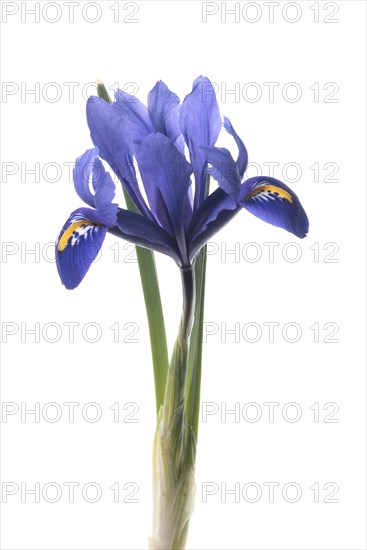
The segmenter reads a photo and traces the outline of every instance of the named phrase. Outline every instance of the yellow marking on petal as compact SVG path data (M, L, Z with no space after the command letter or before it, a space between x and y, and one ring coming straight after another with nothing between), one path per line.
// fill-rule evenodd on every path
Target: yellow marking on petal
M262 185L258 187L257 187L250 192L243 200L248 200L260 193L268 191L271 193L275 193L279 195L280 197L285 199L290 202L293 203L293 199L291 195L288 192L281 188L274 185Z
M81 227L86 225L99 226L100 224L93 222L89 220L82 220L75 222L68 227L64 232L60 238L58 244L58 251L61 252L67 247L69 240L73 233L79 229Z

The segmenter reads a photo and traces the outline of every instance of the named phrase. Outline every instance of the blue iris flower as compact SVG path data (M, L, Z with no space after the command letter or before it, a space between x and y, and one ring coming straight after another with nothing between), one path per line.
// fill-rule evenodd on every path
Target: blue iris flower
M160 80L149 93L147 107L126 92L117 90L113 104L92 96L87 103L87 119L94 147L77 159L73 174L75 189L80 198L89 206L74 210L61 230L56 245L56 258L59 275L66 288L72 289L79 285L99 251L108 231L140 246L170 255L182 269L191 266L200 250L209 239L243 208L266 222L285 229L303 239L308 231L307 215L295 193L282 182L273 178L260 176L242 181L248 162L247 150L228 119L222 121L213 87L207 78L201 76L194 81L192 92L186 96L181 106L178 97ZM110 167L136 206L137 212L128 211L114 203L115 183L102 163L101 158ZM222 127L233 137L238 149L238 157L235 161L226 148L214 147ZM218 183L216 190L207 196L206 189L208 176L212 176ZM136 167L140 175L143 189L139 186ZM190 162L185 157L185 143L188 150Z

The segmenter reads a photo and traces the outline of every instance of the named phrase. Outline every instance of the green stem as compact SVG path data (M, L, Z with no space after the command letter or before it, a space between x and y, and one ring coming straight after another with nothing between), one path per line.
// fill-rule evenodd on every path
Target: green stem
M200 397L201 379L202 357L203 326L206 272L206 255L207 251L205 246L199 254L195 264L195 275L197 290L195 305L194 322L190 340L189 359L188 370L186 379L185 400L185 407L187 422L192 425L193 430L197 440L200 411Z
M148 320L154 376L157 414L163 404L168 368L168 356L166 334L156 268L154 254L151 250L136 246L136 251ZM98 80L97 90L98 96L109 103L113 103L106 88L102 82ZM137 208L126 191L124 189L124 194L127 207L130 211L138 212Z
M185 409L187 422L192 426L197 441L199 424L200 408L201 372L202 366L202 352L203 330L204 311L206 272L207 246L200 251L195 263L196 299L195 305L194 320L190 341L189 360L186 380L185 397ZM208 196L210 185L210 176L207 175L206 190L205 196Z
M136 246L136 251L141 281L144 297L149 329L154 376L157 416L162 405L163 407L165 390L168 368L168 355L165 326L157 273L154 254L151 250ZM128 193L124 190L125 199L128 209L133 211L137 210Z
M149 547L156 550L184 549L188 530L189 520L193 510L195 487L194 473L196 449L196 438L191 424L187 422L187 416L185 412L185 392L187 371L189 359L189 345L195 307L195 272L194 267L181 271L183 294L183 310L179 330L168 371L164 403L158 419L154 445L153 493L154 497L153 512L153 532Z
M185 402L185 384L188 366L190 333L192 328L195 302L195 269L191 267L181 271L182 288L183 296L183 304L182 313L179 330L168 371L164 402L164 412L163 414L164 422L167 423L176 415L178 410L183 415ZM179 422L184 422L187 418L182 415Z

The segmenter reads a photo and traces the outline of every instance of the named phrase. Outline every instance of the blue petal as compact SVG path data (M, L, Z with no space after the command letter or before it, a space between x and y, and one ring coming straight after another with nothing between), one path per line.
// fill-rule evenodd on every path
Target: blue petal
M119 209L117 220L117 226L121 232L118 234L128 241L143 247L151 249L165 254L170 256L180 265L182 264L176 242L167 232L154 222L139 214L129 211L123 209Z
M239 154L236 162L238 169L239 174L241 179L242 179L246 171L248 163L248 155L247 150L244 144L238 135L235 131L230 121L227 117L223 117L224 119L224 127L229 134L233 137L239 150Z
M93 186L95 190L94 203L95 207L109 223L111 225L115 224L118 209L118 205L112 202L115 196L115 185L109 173L106 172L101 161L97 158L94 163L93 170Z
M73 289L79 285L96 257L101 247L108 229L107 221L95 210L87 208L79 208L72 213L63 227L58 238L56 245L56 262L58 271L62 282L67 289Z
M93 207L94 205L94 198L89 185L94 164L94 162L98 155L98 148L94 148L86 151L84 154L77 158L73 172L73 177L75 189L80 198L87 204Z
M134 113L134 109L115 103L110 104L100 98L94 97L90 97L87 103L87 118L93 143L99 148L100 156L110 165L112 169L121 181L124 187L139 210L151 218L151 214L141 194L136 177L135 169L133 165L132 152L132 139L137 137L138 134L141 138L146 132L146 128L143 132L144 124L139 122L139 117ZM137 127L142 130L138 132ZM133 105L127 102L126 105ZM135 121L135 126L131 120Z
M139 141L154 131L154 129L149 115L148 108L135 97L117 88L115 95L116 102L114 105L119 112L123 119L125 127L125 131L129 131L129 136L132 141Z
M115 185L111 177L106 171L98 156L98 148L94 148L86 151L83 155L77 158L73 173L74 183L76 191L82 200L91 206L96 208L111 225L115 223L118 205L112 203L115 193ZM91 193L90 182L91 180L95 194Z
M191 262L204 244L227 223L237 214L240 209L233 195L229 195L218 187L214 192L207 197L199 209L194 213L193 218L188 231L189 255Z
M184 140L180 128L179 115L180 117L180 101L177 95L170 91L166 84L159 80L150 92L148 96L148 110L155 132L164 134L172 140L180 151L184 152Z
M188 191L191 184L190 177L192 170L190 165L171 140L162 134L158 133L150 135L144 139L140 145L136 147L135 154L139 165L139 169L152 211L157 216L163 227L174 234L182 254L186 248L184 231L185 227L184 210L183 206L188 195Z
M214 145L218 137L221 127L221 121L219 109L215 93L212 85L208 78L200 76L195 80L192 91L184 100L182 105L180 121L182 133L183 133L190 152L190 158L194 173L195 179L195 186L194 209L198 208L205 198L206 186L206 160L205 155L201 147L205 146L209 147Z
M308 232L309 224L307 216L297 196L290 188L280 181L274 178L258 176L249 179L242 184L240 205L247 210L259 218L266 222L286 230L294 234L300 238L304 238Z
M206 158L213 167L208 169L208 173L213 176L223 190L228 194L235 196L237 196L241 188L241 180L236 162L233 159L229 151L225 148L209 147L202 147Z

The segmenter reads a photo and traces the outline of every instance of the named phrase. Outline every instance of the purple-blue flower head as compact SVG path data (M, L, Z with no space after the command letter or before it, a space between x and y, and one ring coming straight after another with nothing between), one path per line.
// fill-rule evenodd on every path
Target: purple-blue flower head
M82 201L88 205L73 211L63 227L56 243L56 257L59 274L64 285L69 289L75 288L82 280L99 251L108 232L139 245L171 256L181 268L191 266L202 246L234 216L243 208L268 223L283 228L301 238L305 237L308 231L308 218L296 194L281 181L268 177L256 177L243 181L248 161L247 149L226 116L222 122L213 86L206 77L199 77L194 82L192 92L186 96L181 106L178 97L160 80L149 93L147 106L125 92L117 90L114 102L109 103L99 97L91 97L87 104L87 118L94 147L77 159L73 174L75 189ZM115 183L101 160L109 166L135 204L137 212L129 211L113 202L115 195ZM215 147L222 126L232 137L238 149L238 156L235 161L228 149ZM217 189L208 196L206 190L209 175L219 183Z

